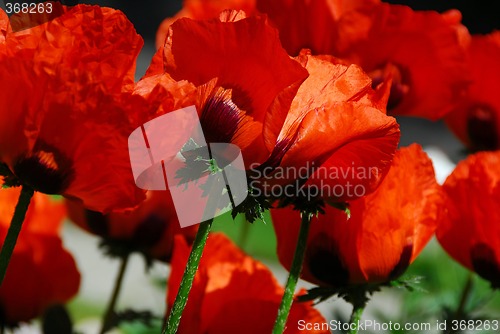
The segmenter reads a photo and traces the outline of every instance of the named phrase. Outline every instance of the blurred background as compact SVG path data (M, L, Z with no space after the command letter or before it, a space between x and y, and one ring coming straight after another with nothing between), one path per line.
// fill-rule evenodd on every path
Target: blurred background
M407 275L423 276L421 287L423 291L415 293L393 289L377 294L367 308L366 317L386 321L411 322L433 321L448 308L456 308L468 272L449 258L434 239L408 271ZM64 230L65 246L73 253L82 273L82 284L79 297L70 304L70 312L78 323L77 330L82 333L95 333L99 325L100 317L109 297L118 267L117 261L104 257L97 248L98 239L67 223ZM401 147L417 141L421 144L434 161L438 181L442 183L457 162L465 157L463 145L451 134L442 122L432 122L427 120L401 117L398 121L402 130ZM182 6L182 0L149 0L135 1L104 0L100 1L79 1L79 3L97 4L122 10L134 24L138 33L145 39L145 46L140 56L137 71L137 79L143 75L155 51L155 38L156 30L162 20L175 14ZM162 316L165 308L165 280L168 274L168 266L157 263L147 274L141 257L135 256L128 270L117 308L131 307L138 310L151 309L155 315ZM275 253L276 243L271 223L257 222L252 225L246 224L241 220L234 221L228 216L216 220L215 229L224 231L246 251L270 266L281 283L285 283L286 273L277 261ZM500 21L496 1L448 0L423 0L399 1L389 0L394 4L405 4L419 10L436 10L440 12L454 8L462 11L464 24L472 34L484 34L500 28ZM491 293L488 284L476 277L474 296L469 304L483 314L496 316L500 315L500 297ZM350 306L339 300L333 299L321 304L319 308L327 319L348 319ZM114 333L159 333L159 322L152 328L139 324L126 325ZM33 328L20 328L17 333L37 333ZM242 233L248 233L250 237L242 244ZM77 1L65 1L66 5ZM300 283L304 288L309 286L305 283Z

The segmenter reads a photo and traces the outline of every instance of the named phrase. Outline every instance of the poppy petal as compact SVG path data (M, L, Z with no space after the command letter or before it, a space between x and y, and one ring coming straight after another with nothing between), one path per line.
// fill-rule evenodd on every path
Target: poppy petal
M77 294L80 282L80 275L77 269L76 264L70 253L65 250L59 235L61 224L65 215L65 211L61 202L57 202L40 193L35 193L27 213L3 283L0 289L0 311L3 321L8 325L15 325L21 322L29 321L41 315L48 306L58 303L64 303ZM21 190L19 187L0 190L0 240L4 240ZM26 275L27 270L31 275Z
M305 79L307 72L298 64L288 56L281 46L277 31L268 24L266 17L256 16L240 20L236 22L222 22L218 19L207 21L195 21L188 19L177 20L171 27L171 33L165 46L165 70L176 80L187 80L198 86L206 83L214 78L218 78L218 85L226 89L231 89L233 101L240 109L244 110L256 120L262 123L266 112L271 103L279 92L290 85Z
M402 77L400 84L409 87L408 92L401 96L391 111L394 114L419 116L435 120L450 112L457 100L463 93L468 82L464 52L460 44L457 32L439 13L430 11L412 11L409 7L380 3L379 5L348 12L340 18L338 25L340 39L336 46L335 55L358 64L368 73L384 67L387 63L396 66Z
M364 233L358 241L360 263L366 280L370 281L383 280L399 271L401 266L403 270L414 260L431 238L441 219L441 211L445 201L441 188L436 182L432 162L418 145L414 144L408 147L400 149L395 156L389 172L375 192L364 199L363 221L362 226ZM356 212L353 206L353 219ZM396 277L403 273L398 272Z
M341 185L345 191L340 194L331 193L331 198L340 201L351 200L372 192L388 169L399 141L400 134L398 125L395 119L388 116L376 109L355 103L333 103L320 109L310 111L303 120L298 131L294 144L284 156L281 165L284 169L303 166L305 161L309 161L309 166L318 169L317 175L313 174L308 181L308 185L318 185L323 190L334 190L335 185ZM344 171L332 178L322 176L322 171ZM349 186L354 188L358 186L363 187L363 192L358 194L346 192ZM365 173L363 177L353 173L354 169L362 168ZM324 145L315 145L319 142Z
M443 248L456 260L466 267L477 272L481 276L491 281L495 287L500 286L500 231L498 222L500 218L497 208L500 200L500 152L481 152L470 156L466 160L460 161L452 174L445 181L443 188L448 197L447 208L448 214L438 228L436 235Z
M468 64L472 79L472 83L468 88L466 96L452 113L445 119L447 124L460 140L473 150L495 150L500 148L500 101L497 90L500 73L500 65L498 61L500 54L500 30L487 35L474 35L468 49Z
M311 49L314 54L330 54L337 39L335 32L335 28L336 24L333 10L334 5L334 1L309 1L291 0L273 1L259 0L257 3L257 9L261 12L267 14L271 20L278 28L283 46L292 57L298 55L301 49L306 48Z
M215 233L210 235L198 270L180 326L180 333L232 333L236 331L244 333L253 333L268 332L272 329L283 291L270 271L262 264L243 253L223 235ZM168 304L172 305L189 253L189 249L185 243L176 243L172 263L172 272L169 281ZM307 322L326 322L318 312L312 308L311 303L293 303L289 320L289 324L295 323L302 318ZM289 325L285 333L298 333L296 326ZM328 333L329 331L323 330L312 333Z
M441 218L444 197L440 187L436 182L431 161L417 144L397 151L390 169L378 188L372 193L349 203L350 219L344 212L327 205L324 214L312 219L302 278L319 285L337 287L351 284L380 283L398 277L417 256L432 236ZM271 210L278 243L278 254L280 261L286 268L290 268L300 225L299 213L290 209ZM405 187L400 186L404 179Z
M280 123L281 133L272 133L276 138L275 142L295 132L301 121L309 111L318 108L331 101L341 102L342 101L357 101L371 90L371 80L358 66L346 66L335 64L326 60L311 56L305 49L297 59L305 68L309 74L308 78L301 85L296 94L295 98L291 104L289 112L285 114L281 113L283 120L274 121ZM280 116L272 114L273 118Z
M136 188L130 169L126 139L132 130L125 111L134 81L135 61L142 44L142 40L124 14L113 9L79 5L72 8L59 17L47 23L9 36L20 44L19 48L10 48L4 60L10 69L0 69L2 76L13 79L8 83L2 82L1 91L0 120L6 117L11 120L1 123L1 130L6 129L0 136L0 157L23 182L42 192L62 194L82 201L91 209L99 211L128 208L137 204L145 196ZM9 145L14 139L19 144ZM15 75L8 72L15 68Z

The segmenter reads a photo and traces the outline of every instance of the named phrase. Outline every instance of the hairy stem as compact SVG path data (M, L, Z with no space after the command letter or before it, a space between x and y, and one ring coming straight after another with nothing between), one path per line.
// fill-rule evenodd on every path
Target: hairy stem
M473 285L473 276L472 272L469 272L466 282L463 289L459 304L455 313L455 316L456 320L460 320L463 318L465 311L466 306L472 291Z
M31 187L26 186L22 186L21 192L6 236L0 253L0 287L3 282L13 252L20 232L32 197L33 197L34 191Z
M358 329L357 322L361 320L362 315L364 311L364 307L363 306L353 305L353 310L350 319L350 325L351 323L349 334L356 334L358 333Z
M188 297L190 291L205 247L212 224L213 219L208 220L208 221L201 223L194 241L192 249L188 259L187 264L175 300L168 318L163 334L172 334L176 333L181 319L182 314L187 303Z
M279 334L283 333L292 305L295 290L302 268L302 266L306 249L312 215L308 213L303 212L298 240L293 259L292 264L285 288L284 294L279 308L278 313L273 330L273 334Z
M102 325L100 332L100 334L103 334L112 328L111 323L112 319L115 313L115 309L116 305L122 286L123 281L128 263L130 255L128 254L121 258L120 267L116 278L114 287L112 295L105 313L103 318Z

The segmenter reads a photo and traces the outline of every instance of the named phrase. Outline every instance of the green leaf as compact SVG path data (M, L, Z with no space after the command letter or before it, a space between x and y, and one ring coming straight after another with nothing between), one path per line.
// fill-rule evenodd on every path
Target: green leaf
M108 238L104 238L100 240L100 241L98 246L105 256L116 259L122 259L128 256L133 253L137 253L141 255L145 262L145 269L147 273L153 265L154 260L151 256L147 254L145 250L140 247L132 241L128 240L112 239Z
M363 285L354 285L335 288L330 288L318 287L308 290L306 294L296 298L299 302L308 301L315 301L315 304L320 303L330 298L335 296L343 299L354 306L359 307L365 307L373 294L379 291L383 285L379 284L367 284Z
M153 328L159 319L160 321L161 318L152 314L152 312L148 311L136 311L131 309L127 309L120 312L115 312L109 324L106 329L106 332L116 327L118 327L124 324L131 323L139 323L148 328Z
M406 289L410 292L416 292L427 293L428 291L423 288L421 284L424 277L422 276L416 276L413 275L404 277L389 282L389 286Z
M324 200L320 197L312 198L305 197L299 194L298 192L298 196L281 198L278 202L278 206L279 208L291 206L294 210L298 210L303 214L310 214L314 216L318 216L320 214L325 214L324 208L325 204Z
M255 191L249 188L249 192L246 198L237 207L233 209L231 213L233 221L239 213L244 214L246 221L253 224L255 221L260 220L266 223L265 212L269 210L272 206L268 199L262 196L254 196Z

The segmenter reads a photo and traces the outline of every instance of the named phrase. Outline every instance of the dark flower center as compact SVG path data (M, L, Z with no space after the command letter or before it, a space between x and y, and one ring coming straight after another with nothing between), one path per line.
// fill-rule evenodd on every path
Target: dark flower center
M105 215L99 212L85 209L85 217L88 228L94 233L102 237L107 237L109 232L108 219L107 215Z
M392 76L392 83L390 91L389 99L387 105L387 110L390 111L397 107L401 103L403 99L408 93L410 89L408 77L410 76L402 67L394 64L385 64L387 65L380 66L375 70L369 73L369 74L372 79L372 88L374 89L380 84L385 81L386 77Z
M167 227L167 222L165 219L154 214L148 216L140 222L134 231L133 235L128 238L123 238L121 239L111 234L109 223L110 216L91 210L85 210L85 217L88 228L94 233L109 241L113 241L114 245L118 245L129 251L144 251L144 252L158 244L163 237L164 234ZM169 254L165 254L165 259L171 255Z
M167 225L165 219L154 214L151 214L138 226L134 232L133 239L134 243L140 248L145 249L150 248L157 244L162 238L165 232Z
M17 159L13 169L14 174L20 179L22 184L30 186L37 191L48 194L61 194L67 189L74 177L74 173L71 161L57 149L43 142L38 141L30 154L24 155Z
M217 93L210 97L209 97L202 108L201 116L200 120L207 143L229 143L239 128L241 120L241 112L235 103L220 93Z
M477 274L491 282L493 288L500 288L500 263L496 257L494 250L489 246L483 243L478 243L471 248L471 260L474 270Z
M469 109L467 117L467 133L473 150L477 151L482 150L496 150L499 148L498 143L498 137L496 125L497 121L495 112L489 106L475 106Z
M392 270L388 278L389 281L396 279L402 275L406 270L410 264L413 252L413 244L407 244L403 249L402 253L400 257L399 261Z
M320 281L330 285L333 287L337 287L346 286L349 282L349 271L344 265L336 246L333 240L325 236L319 235L310 243L310 249L307 251L305 263L307 264L312 275Z

